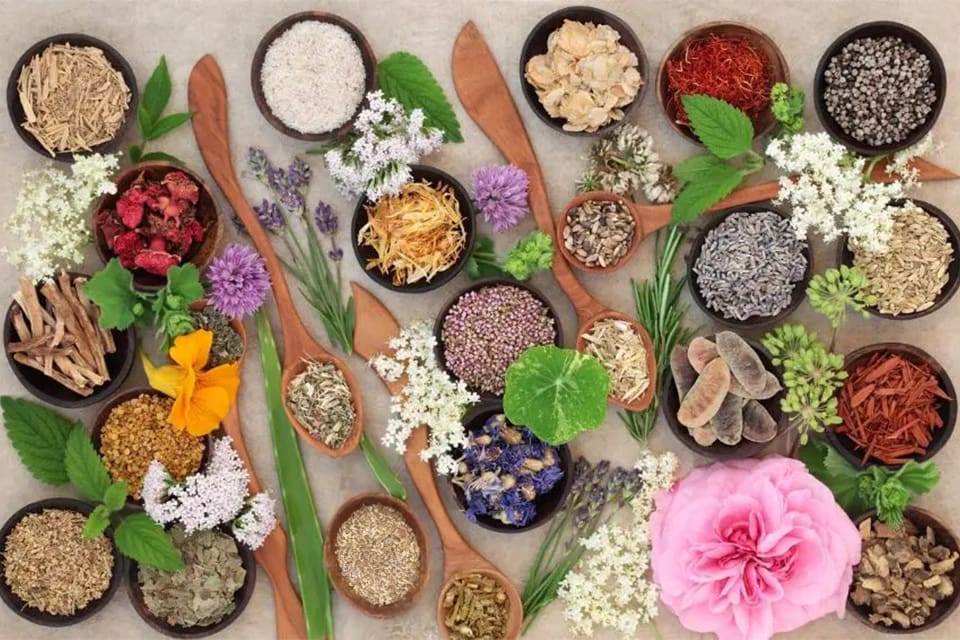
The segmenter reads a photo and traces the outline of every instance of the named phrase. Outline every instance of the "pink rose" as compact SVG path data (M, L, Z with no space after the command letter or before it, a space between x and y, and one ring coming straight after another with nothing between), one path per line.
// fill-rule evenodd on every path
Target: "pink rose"
M832 611L842 617L854 566L860 559L860 538L856 527L837 504L829 489L808 473L802 462L780 457L748 459L699 468L656 496L656 510L651 518L653 574L663 601L688 629L701 633L714 632L722 640L766 640L776 633L791 631Z

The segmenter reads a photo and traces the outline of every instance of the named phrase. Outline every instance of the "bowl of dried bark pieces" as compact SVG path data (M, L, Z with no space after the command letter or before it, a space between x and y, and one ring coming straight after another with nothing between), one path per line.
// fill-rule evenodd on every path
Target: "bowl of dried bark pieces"
M136 352L136 334L132 327L125 331L109 330L99 327L99 309L83 294L83 287L90 277L79 273L61 273L57 278L37 286L25 279L20 279L20 287L6 314L3 336L7 358L14 373L25 389L44 402L63 408L78 408L96 404L112 394L122 385L131 372Z
M856 619L880 633L901 634L927 631L940 624L954 612L960 600L956 587L960 574L958 541L953 532L933 515L919 508L909 507L905 510L903 525L898 529L878 520L875 511L868 512L857 520L862 542L861 561L856 567L846 608Z

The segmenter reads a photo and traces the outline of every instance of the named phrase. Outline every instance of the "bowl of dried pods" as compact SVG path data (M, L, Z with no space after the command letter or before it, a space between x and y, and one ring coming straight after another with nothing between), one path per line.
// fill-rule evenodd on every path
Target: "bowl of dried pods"
M26 144L39 153L59 161L70 162L75 154L108 153L118 149L121 140L136 118L138 99L136 78L128 62L112 47L99 39L83 34L70 33L47 37L27 49L13 67L7 86L7 107L15 129Z
M606 191L591 191L577 196L566 205L556 222L559 251L569 264L586 272L600 274L611 273L625 266L634 255L644 237L641 217L637 213L634 204L625 197Z
M925 632L942 623L955 611L960 600L956 587L960 574L958 541L954 533L934 515L916 507L907 507L901 527L894 527L879 520L873 510L856 520L862 541L861 561L855 568L847 608L852 616L878 633L899 634Z
M62 273L56 278L37 286L23 278L5 317L4 331L7 359L16 377L27 391L44 402L63 408L78 408L96 404L116 392L131 373L136 352L136 335L133 327L123 331L102 329L99 325L99 309L84 296L83 286L90 277L79 273Z

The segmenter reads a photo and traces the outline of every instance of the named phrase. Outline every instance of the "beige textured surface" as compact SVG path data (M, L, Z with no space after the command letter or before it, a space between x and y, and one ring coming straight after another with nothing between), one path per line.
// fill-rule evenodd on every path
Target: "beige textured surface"
M307 146L282 136L263 121L252 100L248 66L261 35L280 18L299 10L322 9L341 14L364 30L378 56L405 48L424 58L453 98L449 53L461 23L472 17L484 33L514 93L519 99L518 55L525 35L540 17L565 3L534 0L501 0L485 2L434 0L295 2L242 0L86 1L0 0L0 66L6 73L26 47L53 33L82 32L107 40L127 57L142 85L161 54L166 54L174 82L173 109L186 107L186 81L193 63L204 53L214 53L222 66L229 90L232 139L238 167L248 144L261 145L279 163ZM919 28L934 42L947 62L951 92L935 132L945 147L936 159L955 169L960 168L960 102L957 98L960 6L950 0L768 2L648 0L596 3L624 17L637 32L653 65L683 31L705 21L727 19L747 22L769 33L782 47L795 81L809 91L813 71L823 49L846 28L869 19L898 19ZM960 375L960 347L955 339L960 297L934 316L910 322L852 320L844 330L839 347L846 350L880 340L905 340L932 352L955 375ZM375 621L354 611L341 598L335 598L336 637L345 640L424 639L433 637L434 603L439 584L440 555L434 530L427 524L432 575L418 608L401 621ZM138 618L122 589L111 604L91 620L63 631L35 627L0 606L0 638L36 639L50 636L80 638L154 638L152 631ZM543 125L523 102L519 106L541 160L555 209L570 197L588 141L561 135ZM344 460L325 459L306 448L304 454L321 519L328 522L339 504L355 493L377 489L359 452ZM249 361L241 393L245 432L262 482L276 492L277 484L266 420L257 353ZM456 513L454 518L471 542L520 584L540 538L539 533L499 536L472 526ZM0 438L0 518L4 519L25 503L69 492L40 485L23 469L5 438ZM467 143L448 146L427 160L465 181L474 167L501 161L495 150L457 105ZM345 273L375 291L402 321L431 317L466 281L462 277L438 291L417 298L387 293L361 274L348 249ZM0 153L5 168L0 176L0 198L5 216L12 210L21 171L42 161L16 135L6 115L0 126ZM612 411L604 427L575 441L574 452L629 465L638 452ZM647 242L628 268L612 276L586 279L600 301L630 312L629 279L646 277L651 271L652 242ZM960 444L955 440L936 458L945 476L935 493L920 502L960 528L960 504L950 498L960 490ZM261 572L255 594L245 613L221 636L239 640L273 637L273 609L269 583ZM677 162L697 149L669 129L651 89L633 119L651 130L665 159ZM381 434L388 412L387 396L372 373L356 358L349 360L365 391L366 429ZM799 639L860 640L874 635L854 620L830 617L789 635ZM188 126L160 144L206 176ZM346 227L354 205L335 193L317 161L311 202L320 196L334 205ZM558 604L547 610L528 637L541 640L570 637ZM960 183L926 185L919 195L956 216ZM568 341L575 328L574 317L549 275L539 274L533 281L558 303ZM686 468L702 462L678 449L679 443L662 427L651 445L657 450L676 448ZM663 638L673 640L699 637L684 631L666 612L658 621ZM960 615L919 639L954 638L960 634ZM0 394L24 394L5 364L0 367ZM0 264L0 296L13 292L13 269ZM503 250L534 224L527 219L518 231L496 241ZM320 324L305 303L300 308L317 337L323 337ZM244 183L251 201L265 195L251 178ZM833 248L818 253L818 269L832 264ZM810 320L810 310L804 305L794 319ZM143 383L142 372L136 371L127 386ZM95 409L76 414L89 424ZM419 498L413 497L412 506L425 518ZM6 244L9 236L0 230L0 244ZM98 267L92 251L88 269ZM611 640L620 634L597 634ZM811 109L807 118L817 126Z

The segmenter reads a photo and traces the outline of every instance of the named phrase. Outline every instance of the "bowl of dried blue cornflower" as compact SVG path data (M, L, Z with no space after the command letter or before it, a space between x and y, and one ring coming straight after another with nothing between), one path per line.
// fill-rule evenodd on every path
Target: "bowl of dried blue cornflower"
M572 485L572 457L567 446L552 446L540 440L525 427L514 425L508 421L499 402L489 402L474 408L466 417L464 424L468 440L467 446L459 453L460 461L457 471L448 478L456 502L467 519L481 527L496 532L513 533L531 530L546 523L562 504Z

